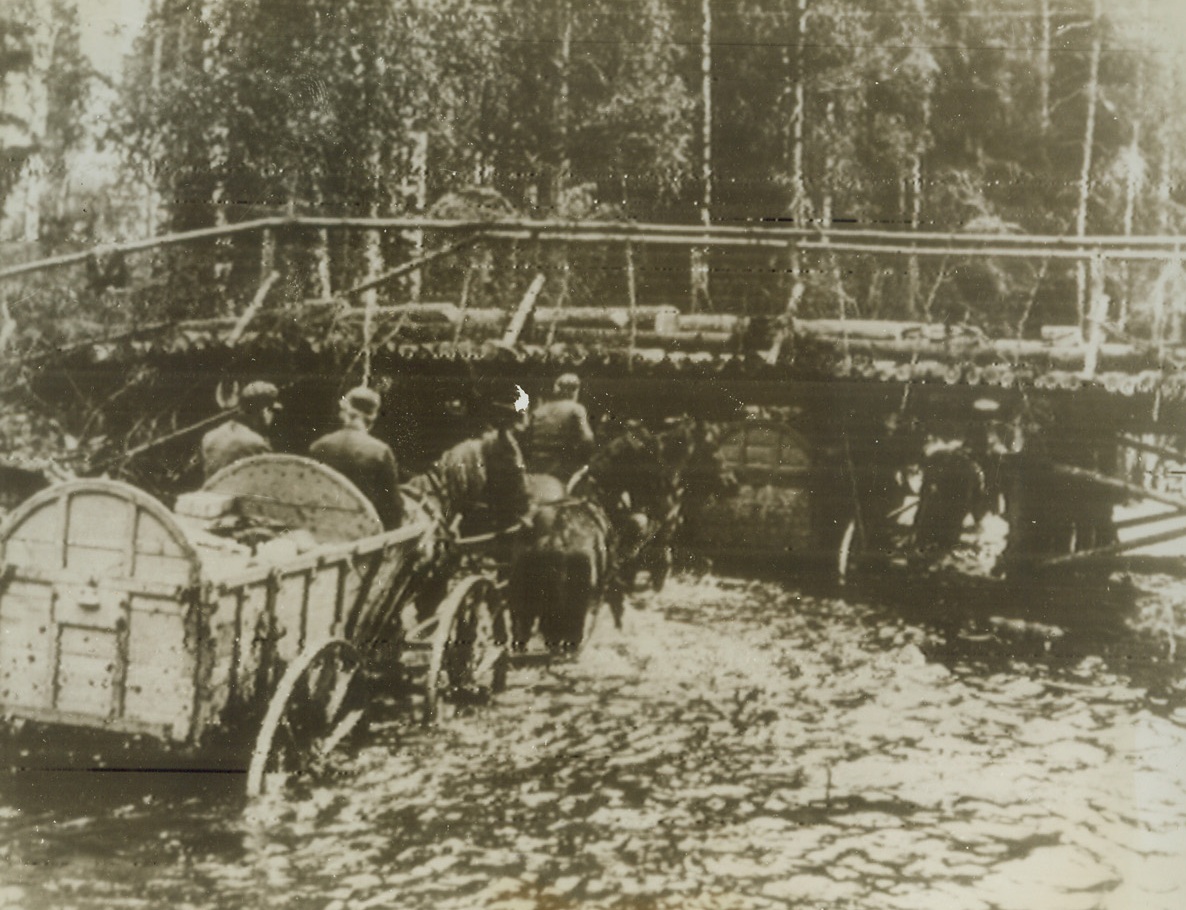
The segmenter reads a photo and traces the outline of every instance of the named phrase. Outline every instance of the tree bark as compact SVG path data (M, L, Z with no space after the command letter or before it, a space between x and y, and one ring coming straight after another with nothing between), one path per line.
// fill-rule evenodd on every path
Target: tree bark
M1043 137L1049 133L1051 122L1051 104L1050 100L1052 75L1051 58L1052 25L1051 18L1050 0L1039 0L1040 16L1040 38L1038 71L1039 85L1039 128Z
M921 224L922 196L922 155L919 150L912 156L911 179L911 199L910 222L912 231L917 231ZM907 259L907 294L909 315L914 318L918 313L921 282L919 257L913 253Z
M560 7L561 25L561 35L557 61L558 83L556 107L557 143L555 171L550 189L552 198L553 212L557 215L564 216L556 208L564 197L570 166L570 145L571 91L570 76L573 30L571 2L564 0Z
M805 157L805 97L803 51L805 42L808 4L806 0L797 0L794 39L789 50L788 70L792 103L791 115L788 119L788 162L792 184L791 215L796 223L801 223L807 218L809 207L807 198L804 161Z
M713 198L713 176L712 115L713 111L712 82L713 65L712 60L712 0L702 0L701 68L702 142L701 170L702 192L700 215L702 224L710 226ZM710 304L710 285L706 250L702 248L693 248L691 258L692 309L694 313Z
M1088 79L1085 89L1087 100L1082 156L1082 165L1079 184L1079 199L1076 220L1076 235L1083 238L1086 234L1097 108L1099 97L1099 72L1102 53L1101 0L1093 0L1092 35ZM1086 262L1079 262L1076 266L1076 301L1078 318L1081 329L1086 329L1088 279Z

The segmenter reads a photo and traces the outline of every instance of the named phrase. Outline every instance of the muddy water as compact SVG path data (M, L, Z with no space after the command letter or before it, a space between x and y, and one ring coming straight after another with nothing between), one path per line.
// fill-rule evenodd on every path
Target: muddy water
M1186 627L1186 597L1180 584L1162 580L1055 591L924 591L895 584L843 598L800 591L782 582L679 578L628 616L625 633L601 625L579 663L519 669L497 703L447 718L436 729L415 728L393 708L381 716L357 753L337 765L342 773L285 798L243 803L240 776L107 773L12 776L0 786L0 905L27 908L502 908L863 908L1179 910L1186 902L1186 676L1174 629Z

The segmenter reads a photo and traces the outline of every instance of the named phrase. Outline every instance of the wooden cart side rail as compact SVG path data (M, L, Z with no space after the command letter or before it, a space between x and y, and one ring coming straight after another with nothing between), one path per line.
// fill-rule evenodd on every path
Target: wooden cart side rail
M210 579L215 591L222 595L236 588L265 581L273 573L291 574L325 566L331 563L423 537L432 531L432 525L427 522L416 522L373 536L339 544L317 546L293 559L275 563L260 563L224 576Z

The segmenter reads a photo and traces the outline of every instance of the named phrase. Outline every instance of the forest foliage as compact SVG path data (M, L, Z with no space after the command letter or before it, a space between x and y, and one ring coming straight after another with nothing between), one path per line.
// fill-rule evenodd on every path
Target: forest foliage
M1179 101L1183 52L1151 25L1148 0L477 0L156 0L129 63L120 104L104 139L158 197L161 230L184 230L284 212L327 215L483 214L695 224L779 223L815 226L1072 235L1175 233L1183 228L1183 116ZM710 253L707 307L779 315L792 299L800 313L969 322L1006 336L1083 317L1083 276L1063 263ZM540 269L556 276L544 292L552 301L621 302L627 295L686 307L694 294L696 260L687 250L615 247L593 250L517 249L505 256L475 251L459 266L426 270L429 297L507 297ZM306 236L284 265L291 297L323 297L412 254L408 236ZM176 293L249 299L259 279L259 241L241 240L212 251L217 263L167 256ZM1174 283L1162 270L1110 271L1109 288L1121 323L1143 319L1139 300ZM194 299L184 304L208 312L222 304Z

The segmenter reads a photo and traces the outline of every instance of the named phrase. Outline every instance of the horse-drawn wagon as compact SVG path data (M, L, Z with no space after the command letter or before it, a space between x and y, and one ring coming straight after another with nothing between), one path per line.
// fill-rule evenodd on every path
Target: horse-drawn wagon
M75 480L50 487L21 504L0 527L0 707L9 730L31 727L76 736L85 730L135 741L168 756L207 767L248 769L248 791L264 790L272 772L308 769L346 739L361 721L370 682L407 671L403 657L416 649L428 654L424 691L428 713L450 687L474 686L496 678L506 645L491 609L497 600L492 579L477 574L447 586L424 583L439 576L447 534L440 519L410 499L405 525L385 531L369 501L346 479L322 465L298 456L264 455L239 461L213 476L199 493L180 496L175 511L133 486L110 480Z

